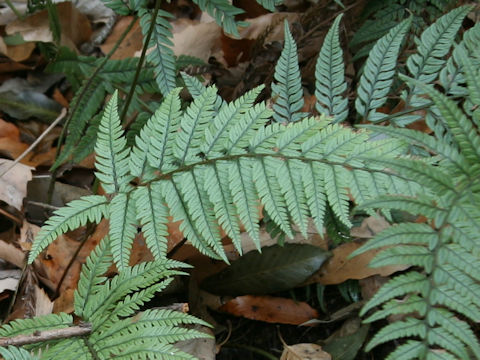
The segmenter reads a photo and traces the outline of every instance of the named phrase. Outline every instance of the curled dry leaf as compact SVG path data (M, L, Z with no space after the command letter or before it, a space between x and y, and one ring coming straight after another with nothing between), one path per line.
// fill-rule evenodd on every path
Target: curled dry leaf
M219 308L220 311L228 312L233 315L271 323L276 323L298 325L302 324L317 317L319 313L305 302L298 302L291 299L268 296L255 296L247 295L237 297L229 301Z

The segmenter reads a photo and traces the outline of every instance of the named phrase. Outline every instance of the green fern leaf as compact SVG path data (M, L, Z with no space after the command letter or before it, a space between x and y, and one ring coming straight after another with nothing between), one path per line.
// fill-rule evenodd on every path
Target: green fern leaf
M20 319L12 321L7 324L0 327L0 336L5 337L11 337L22 334L26 335L28 334L32 334L38 331L53 330L67 327L73 325L73 316L63 313L58 314L50 314L37 317L30 319Z
M99 110L104 101L105 93L105 89L100 78L94 78L90 81L85 81L77 92L70 105L70 118L68 122L68 130L69 132L64 146L60 154L52 166L52 172L62 164L71 156L82 137L85 128L88 122Z
M168 216L168 208L164 205L164 201L158 183L153 183L151 186L139 187L132 193L135 200L137 218L142 227L143 234L148 248L150 249L155 259L159 260L166 256L167 248L167 240L168 232L167 228Z
M153 169L157 169L163 171L172 165L165 160L171 159L173 154L173 135L178 129L180 123L179 120L181 115L180 110L180 103L178 96L180 89L178 88L168 94L156 112L147 122L140 132L140 135L136 137L136 141L131 153L129 162L130 168L130 173L135 176L149 180L154 179Z
M316 105L316 109L319 113L334 117L334 122L341 122L345 120L348 114L348 99L342 96L347 87L344 77L344 71L343 52L340 45L339 36L339 24L344 14L340 14L336 18L325 38L317 60L315 74L316 81L315 86L316 87L315 94L317 100Z
M252 108L254 103L260 92L265 88L261 85L248 92L236 100L229 104L225 103L218 112L210 125L206 128L205 135L205 142L202 148L202 151L208 158L211 152L217 153L225 150L224 148L227 141L228 135L234 125L239 126L238 124L249 110Z
M103 196L91 195L93 196L86 196L80 199L70 202L66 206L55 211L52 217L50 217L37 235L30 251L28 261L31 264L39 254L61 234L87 224L88 221L97 223L108 214L108 200Z
M167 202L173 221L181 221L180 225L180 229L186 238L191 241L193 246L197 248L202 253L216 259L220 259L215 251L210 248L206 240L201 235L196 227L185 201L175 183L171 181L160 181L162 194Z
M42 349L42 359L55 360L94 360L94 358L84 339L76 337L50 343L48 347Z
M286 202L289 213L293 220L298 225L303 236L307 237L308 217L308 210L305 192L304 189L302 175L303 165L300 161L291 160L287 162L281 162L277 168L276 175Z
M95 165L97 170L96 177L101 181L102 186L106 193L111 194L117 193L126 189L131 178L128 174L129 168L128 162L129 150L126 146L126 139L122 136L123 132L117 110L117 100L118 94L116 91L107 105L99 127L98 138L95 146L96 158Z
M282 164L281 159L265 157L258 160L255 164L253 170L253 181L267 213L270 217L281 229L285 234L291 238L293 238L293 233L290 224L290 220L288 215L286 202L282 193L282 189L276 176L276 171Z
M111 202L109 211L110 225L109 230L110 246L113 256L113 258L118 269L121 270L129 266L130 250L135 236L137 232L136 221L136 212L135 201L132 194L119 193L115 196ZM142 213L138 216L143 219L144 217Z
M370 351L374 347L380 344L390 341L394 339L406 337L413 337L418 336L422 338L425 338L427 330L427 327L425 323L419 319L412 318L408 318L403 321L397 321L390 324L384 327L379 331L375 335L373 339L369 342L366 348L366 351Z
M366 62L363 73L360 79L355 106L357 111L365 120L374 121L380 121L384 115L376 112L375 110L382 106L386 101L393 79L395 73L396 61L403 39L411 24L412 18L403 21L392 29L383 37L378 41L372 49Z
M431 87L405 76L400 76L403 80L413 85L421 88L424 92L430 96L440 111L446 124L452 133L455 141L464 157L472 164L478 164L480 157L480 136L477 131L473 128L473 124L457 106L455 102Z
M277 82L272 84L272 97L276 99L273 106L274 114L274 120L281 123L297 121L302 118L304 114L299 112L304 104L300 72L298 63L297 48L296 44L290 32L287 20L285 20L284 25L285 38L284 47L275 68L274 78Z
M171 30L172 26L167 19L175 16L163 10L159 10L153 29L152 35L148 44L143 44L149 48L153 49L147 54L146 58L155 68L156 80L161 93L166 96L175 89L176 83L175 77L176 75L175 56L170 46L173 46ZM140 24L144 38L145 39L151 25L152 19L152 14L143 8L139 13L140 19Z
M111 264L112 258L108 238L104 238L92 252L82 267L82 269L76 290L74 296L74 304L75 314L78 316L83 317L83 311L89 302L91 295L94 295L101 290L101 285L108 279L103 276L107 271Z
M240 229L238 221L238 216L229 187L228 174L229 167L226 163L216 162L213 166L209 166L205 169L204 182L204 186L211 202L217 219L222 228L226 231L227 235L231 238L237 250L241 251L241 244Z
M36 360L40 359L38 357L33 355L29 352L26 350L22 348L18 348L14 346L9 346L5 348L1 347L0 348L0 355L3 356L4 360Z
M410 56L407 60L407 66L413 78L425 84L433 82L437 77L439 72L444 65L446 60L444 58L449 51L458 30L461 25L464 18L472 8L471 6L463 6L455 9L438 19L435 23L431 25L422 33L421 38L416 40L417 46L417 53ZM414 94L415 92L412 88Z
M202 95L196 98L186 110L181 120L181 131L176 134L176 141L173 148L173 153L174 155L182 165L186 163L192 163L198 160L197 154L199 151L205 130L212 118L214 113L213 108L216 98L217 89L214 87L210 87L202 93Z
M228 2L221 0L193 0L200 8L201 10L206 12L215 19L216 23L222 27L224 31L235 36L236 37L240 37L236 26L244 26L247 24L243 22L235 22L235 16L243 13L245 11L232 5Z
M346 226L351 227L352 225L349 219L349 200L347 190L347 184L342 180L347 178L344 174L344 168L337 166L327 166L324 167L324 175L325 193L334 213Z
M219 227L216 223L215 215L213 212L213 207L203 186L204 182L204 176L205 168L201 167L196 167L193 172L188 172L174 176L173 180L181 192L188 208L189 213L192 214L192 219L196 227L209 246L224 260L228 262L223 248L221 242Z
M231 162L229 170L229 182L230 188L235 205L241 221L244 225L249 235L258 249L260 249L259 226L259 214L258 203L252 175L252 162L248 159L238 159Z
M311 162L304 167L302 175L303 184L304 184L305 193L309 210L319 234L323 234L324 230L323 228L326 209L326 196L324 190L325 187L322 168L321 166L315 166Z

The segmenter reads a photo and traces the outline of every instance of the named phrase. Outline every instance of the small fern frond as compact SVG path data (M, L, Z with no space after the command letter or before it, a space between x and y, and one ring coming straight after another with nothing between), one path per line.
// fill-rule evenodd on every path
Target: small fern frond
M172 26L167 19L175 16L163 10L159 10L154 24L152 35L148 44L144 44L147 48L151 49L146 58L155 68L156 82L161 93L166 96L176 87L176 75L175 56L170 46L173 46L171 30ZM140 24L144 38L144 41L151 25L152 19L152 13L143 9L139 12L140 20Z
M7 324L0 327L0 336L5 337L12 337L21 334L27 335L28 334L32 334L38 331L51 330L63 328L73 325L73 316L63 313L58 314L50 314L37 317L30 319L20 319L12 321Z
M239 33L237 29L238 26L244 26L247 24L243 22L235 22L235 16L243 13L245 11L232 5L228 2L221 0L193 0L195 4L199 6L201 10L206 12L215 19L216 23L222 27L224 31L235 36L235 37L239 37Z
M420 39L416 39L417 47L417 53L410 56L407 60L407 67L413 78L425 84L433 82L437 77L439 72L444 65L446 60L444 58L449 51L454 40L457 32L464 18L472 8L471 6L463 6L455 9L440 18L423 32Z
M365 64L364 71L360 79L355 106L358 113L362 116L365 121L380 121L385 115L379 113L375 111L385 103L395 74L396 61L403 39L411 24L412 19L410 18L403 21L392 29L383 37L373 47Z
M113 256L114 262L120 271L129 266L130 250L135 236L137 232L137 217L135 203L132 193L121 193L116 195L110 203L109 212L110 223L109 230L110 246Z
M116 91L107 105L99 127L98 138L95 147L96 157L95 166L97 170L95 173L97 178L101 181L102 186L106 193L111 194L117 193L126 189L131 178L128 174L129 168L128 157L130 152L126 145L126 140L124 136L117 110L117 102L118 94Z
M272 98L276 99L273 106L274 114L274 120L281 123L285 123L297 121L303 117L303 114L298 111L304 106L303 91L299 67L298 62L297 47L289 28L287 20L284 21L284 33L285 40L282 52L275 68L274 77L276 83L272 83Z
M339 24L344 14L340 14L336 18L328 32L325 38L317 60L315 74L316 84L315 82L316 109L319 113L334 117L334 122L341 122L345 120L348 114L348 99L341 95L346 91L347 87L344 76L344 68L343 53L339 39Z
M28 351L22 348L18 348L14 346L9 346L5 348L4 347L0 347L0 354L4 359L5 360L39 360L39 358L38 357L33 355Z
M104 196L92 195L90 196L85 196L80 199L70 202L66 206L55 211L52 217L49 218L36 237L29 254L28 262L32 263L41 252L61 234L87 224L88 221L98 223L103 218L108 216L108 201Z

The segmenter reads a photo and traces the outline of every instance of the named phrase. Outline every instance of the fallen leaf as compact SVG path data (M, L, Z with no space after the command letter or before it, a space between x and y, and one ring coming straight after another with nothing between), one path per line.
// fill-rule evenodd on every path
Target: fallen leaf
M120 44L117 49L111 57L111 59L123 59L134 56L136 52L142 49L143 43L143 37L138 19ZM121 18L115 25L111 33L100 47L103 53L108 54L131 22L133 18L132 16L127 16Z
M286 244L282 247L277 245L262 248L262 253L251 251L232 263L229 267L205 280L202 284L203 288L213 293L222 295L267 294L287 290L296 287L302 283L318 270L330 254L325 250L315 246L304 244Z
M289 346L285 345L282 355L280 360L330 360L332 359L331 355L326 352L322 350L322 347L316 344L310 343L303 343Z
M33 315L38 316L47 315L52 313L54 303L50 300L49 296L45 293L45 291L36 284L35 285L35 314Z
M371 216L364 219L359 227L353 227L350 232L351 237L366 238L371 238L380 232L391 226L390 225L383 216Z
M361 320L358 318L354 318L346 321L339 330L338 330L327 339L325 345L323 345L323 349L329 353L336 360L354 360L356 357L358 352L363 345L368 334L369 324L361 325Z
M205 326L199 325L197 324L192 327L193 329L202 333L207 334L208 338L191 339L184 341L180 341L175 344L175 348L180 350L191 355L196 359L203 360L214 360L216 354L215 337L211 329Z
M60 44L73 48L89 40L92 32L90 23L87 17L78 11L70 1L56 4L61 27L62 39ZM22 20L18 19L10 23L6 26L5 31L8 35L20 34L25 42L53 42L53 36L50 30L47 10L43 10L29 16Z
M0 159L0 200L1 200L21 211L22 207L23 199L26 195L28 181L32 179L32 168L22 164L16 164L11 168L10 167L13 161L4 159ZM5 174L2 173L9 168L10 168Z
M302 324L317 317L319 313L305 302L299 302L292 299L268 296L255 296L248 295L237 297L227 302L218 309L233 315L266 322L296 325Z
M370 276L377 275L387 276L395 272L407 269L409 266L403 265L387 266L376 268L372 268L368 266L371 261L377 254L383 250L382 248L365 252L351 259L348 258L351 253L364 244L361 242L345 243L339 246L332 251L332 256L324 266L306 282L306 284L317 283L325 285L339 284L349 279L363 279Z

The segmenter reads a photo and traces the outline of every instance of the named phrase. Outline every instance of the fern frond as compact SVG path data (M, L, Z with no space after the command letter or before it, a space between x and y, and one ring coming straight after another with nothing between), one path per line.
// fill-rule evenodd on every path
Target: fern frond
M444 65L446 60L444 58L449 51L454 40L457 32L464 18L472 8L471 6L463 6L455 9L440 18L423 32L420 39L416 39L417 47L417 53L411 55L407 60L407 66L413 78L425 84L430 83L436 79L440 70Z
M117 193L126 189L131 178L128 174L129 168L128 160L129 150L126 146L126 140L123 136L123 131L117 109L117 102L118 94L116 91L107 105L99 127L98 138L95 147L96 157L95 166L97 170L95 173L97 178L101 181L102 186L106 193L111 194Z
M33 355L28 351L22 348L18 348L14 346L9 346L5 348L4 347L0 347L0 354L4 359L5 360L39 360L38 356Z
M37 317L30 319L20 319L12 321L7 324L0 327L0 336L5 337L12 337L21 334L25 335L35 333L33 332L64 328L73 325L73 316L63 313L58 314L50 314Z
M342 96L347 88L344 76L344 68L343 53L339 39L339 24L344 14L340 14L336 18L328 32L325 38L317 60L315 74L315 95L317 100L316 105L316 109L319 113L334 117L334 122L341 122L345 120L348 114L348 99Z
M266 9L272 12L276 11L275 10L275 7L282 4L283 2L283 0L255 0Z
M55 360L93 360L94 358L84 339L78 337L74 337L51 343L48 347L42 349L42 359Z
M130 250L135 236L137 232L136 221L137 216L136 213L135 200L132 194L119 193L114 197L110 204L109 213L110 225L109 230L110 246L113 256L114 262L120 271L129 266ZM138 216L142 218L143 213Z
M52 217L49 218L36 237L29 254L28 262L32 263L39 254L61 234L87 224L88 221L98 223L103 218L108 216L108 201L104 196L92 195L90 196L85 196L80 199L70 202L66 206L55 211Z
M163 10L159 10L157 18L152 20L156 22L155 23L149 43L143 45L152 50L146 56L147 61L154 65L155 69L156 81L161 93L165 96L175 89L176 83L175 77L176 73L175 56L170 46L173 46L171 30L172 26L167 19L175 16ZM144 38L145 39L151 25L152 19L152 14L143 8L139 13L140 19L140 24Z
M273 106L274 114L274 120L278 122L285 123L297 121L304 116L299 111L304 105L302 84L298 62L297 47L289 28L287 20L284 21L284 32L285 36L284 47L276 65L274 74L274 78L276 82L271 84L272 92L272 98L276 98Z
M396 61L403 39L411 24L412 18L403 21L392 29L383 37L373 47L365 64L364 71L360 79L355 106L357 111L365 120L374 121L380 121L384 115L376 112L375 110L383 105L386 101L393 79L395 73Z
M201 10L206 12L215 19L216 23L222 27L224 31L235 36L236 37L240 37L236 26L245 26L245 23L235 21L235 16L243 13L245 11L232 5L228 2L221 0L193 0L200 8Z
M424 339L427 332L427 327L425 323L419 319L412 318L408 318L403 321L397 321L390 324L384 327L379 331L375 335L373 339L369 342L366 348L366 351L370 351L374 347L380 344L390 341L394 339L419 336ZM416 356L412 358L418 358Z

